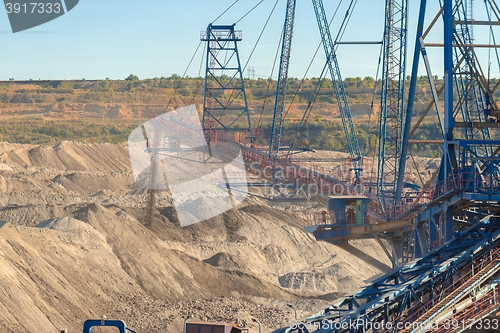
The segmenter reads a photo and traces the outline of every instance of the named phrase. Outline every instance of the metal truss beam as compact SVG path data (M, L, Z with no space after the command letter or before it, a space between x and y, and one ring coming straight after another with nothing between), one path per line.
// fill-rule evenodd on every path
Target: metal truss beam
M356 178L359 179L361 169L362 157L354 125L351 114L343 81L336 53L335 47L338 37L334 41L331 35L328 22L322 0L312 0L313 5L326 57L326 64L330 73L339 111L347 141L350 154L352 160ZM351 2L347 11L350 12L352 10L353 2ZM344 17L343 27L348 16ZM317 83L321 85L321 80Z
M286 93L287 88L288 72L291 50L291 46L295 14L296 0L287 0L285 20L283 32L279 70L276 94L271 132L270 146L269 153L269 158L275 161L279 158L279 154L281 139Z
M244 132L252 142L252 128L245 89L241 64L239 56L237 43L242 40L242 35L241 30L235 30L235 24L231 25L217 25L209 24L206 31L201 31L201 41L207 42L206 55L206 67L204 89L204 99L202 121L202 126L204 130L223 130L228 131L235 130Z
M468 295L468 286L477 283L478 286L487 284L488 279L491 274L478 274L491 263L496 261L495 272L500 268L498 262L500 251L500 219L489 216L467 229L456 233L454 238L421 258L410 263L379 278L370 285L349 296L338 299L331 306L308 318L297 325L276 330L274 333L309 332L319 333L348 332L363 332L367 326L382 322L390 322L395 325L399 322L414 321L435 306L443 311L447 306L440 306L444 300L453 298L457 299ZM474 282L466 282L475 276ZM461 285L465 285L463 290L457 288Z
M398 171L399 161L401 157L403 124L404 120L405 86L406 46L407 38L407 0L387 0L385 10L385 22L383 52L382 89L379 128L378 169L377 184L377 193L382 210L388 220L393 219L395 210L398 205L396 201L396 190L398 177L403 177Z

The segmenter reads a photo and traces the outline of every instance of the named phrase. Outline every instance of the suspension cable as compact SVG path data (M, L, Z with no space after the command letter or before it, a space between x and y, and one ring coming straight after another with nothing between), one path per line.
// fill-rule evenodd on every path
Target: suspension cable
M276 0L276 1L257 39L243 68L242 67L242 71L243 73L246 69L259 43L262 37L264 32L267 27L270 20L274 12L279 1L280 0ZM262 0L258 3L238 20L235 23L235 24L239 22L259 6L264 0ZM267 97L264 100L264 104L262 108L261 114L259 120L259 126L260 126L262 115ZM220 17L221 16L238 1L235 1L224 13L219 16ZM228 98L228 102L232 97L234 93L234 92L234 90ZM220 117L222 117L224 113L222 113ZM265 94L267 95L268 90ZM273 65L273 69L274 71L274 67ZM268 85L268 89L269 91L269 87Z
M265 30L266 29L269 22L273 13L274 13L276 7L279 1L280 0L276 0L276 1L264 25L250 54L244 66L243 71L245 71L247 66L248 66L249 62L253 55L255 51L257 46L261 39ZM254 8L260 4L263 0L258 4L254 7ZM248 13L244 15L245 17ZM238 21L239 22L241 19Z
M283 120L285 120L292 105L295 100L295 98L298 94L300 89L306 78L307 74L311 68L312 65L318 54L320 48L323 41L321 40L318 45L311 60L308 65L303 77L292 99L292 100L288 106L283 117ZM329 29L332 24L333 20L335 17L343 0L341 0L335 9L335 11L333 15L328 24ZM313 105L316 98L314 95L313 100L311 106ZM305 119L306 122L309 117L308 115ZM322 79L321 75L320 77L320 81ZM323 36L320 37L323 39ZM301 128L297 129L299 131L300 129ZM325 69L323 69L324 73ZM307 108L306 111L304 112L307 112ZM326 68L326 63L325 66Z
M368 116L368 121L366 133L366 138L364 150L365 151L364 155L366 155L368 151L368 136L370 132L371 124L371 117L373 113L374 115L374 104L375 98L377 91L377 86L379 77L382 58L383 47L381 44L379 55L377 68L375 77L371 103L370 106L370 112ZM379 115L377 123L379 122L380 118L380 113L379 111Z
M495 36L494 36L492 24L490 12L485 2L485 5L488 18L489 21L490 35L493 41L494 47L498 65L500 70L500 58L498 52L498 48L496 42Z
M174 98L175 97L176 97L178 90L179 89L183 79L185 77L188 70L199 49L202 43L201 39L196 49L187 66L183 74L179 80L177 81L177 85L174 85L174 91L167 105L166 109L168 109L170 106Z
M322 40L321 40L318 45L312 58L296 91L294 95L290 104L285 112L283 119L286 120L286 118L296 97L297 96L300 89L305 81L307 75L320 49L322 44ZM338 5L328 25L330 27L333 21L336 16L339 9L343 1L344 0L340 0ZM314 95L310 104L311 108L313 107L317 93L315 97ZM309 116L308 114L307 117L303 120L307 121ZM322 80L322 74L319 79ZM308 110L307 107L305 113L309 111ZM324 67L323 72L324 74L325 69ZM300 128L297 130L300 131ZM323 38L323 36L320 37ZM316 91L319 92L319 90ZM325 66L326 68L326 63Z
M344 35L353 13L356 5L357 4L357 0L351 0L351 2L349 6L339 31L334 42L335 43L336 43L342 39L343 35ZM338 49L338 44L336 44L336 45Z
M225 14L228 10L234 6L239 0L234 1L226 10L225 10L215 19L212 21L212 24Z
M199 91L201 87L203 84L203 80L199 80L199 82L197 85L190 104L194 104L195 100L199 93ZM205 44L203 50L198 73L198 78L201 78L201 74L204 60L204 56L206 48L206 43L203 44Z
M264 0L262 0L258 3L251 9L238 20L234 23L236 24L238 23L250 13L261 4Z
M271 18L274 12L279 1L280 0L276 0L276 1L259 35L255 43L245 64L242 69L243 73L246 69L256 49ZM256 5L248 12L241 18L235 23L237 23L240 21L265 0L262 0ZM230 100L231 99L233 94L234 94L234 90L229 97L228 100ZM267 93L269 91L266 91L266 95ZM262 109L263 112L264 105ZM259 120L259 125L260 123L260 118ZM261 113L261 118L262 116L262 112Z
M315 100L320 91L322 87L321 83L325 74L327 67L328 67L326 62L325 64L319 78L314 90L313 90L312 94L309 99L308 104L301 120L293 138L289 146L289 149L286 155L287 159L292 152L303 125L306 121L307 122L310 115L314 106Z
M316 89L314 89L313 94L310 99L294 137L291 142L289 152L288 150L287 156L290 154L294 146L299 133L301 131L303 123L308 120L315 102L316 97L321 89L321 83L325 74L326 69L328 64L326 63L319 78ZM343 35L352 16L355 7L357 3L357 0L351 0L350 4L347 11L336 39L335 42L342 38ZM321 40L311 61L301 82L285 114L285 119L298 93L307 73L313 62L321 46L322 42ZM340 1L328 25L330 27L338 11L342 1ZM337 44L334 51L338 48L338 44ZM322 40L325 36L321 36Z
M280 36L279 42L276 50L275 57L271 71L269 79L266 81L268 82L265 96L264 97L263 104L261 108L261 114L260 112L257 128L261 128L262 123L262 119L266 103L269 96L269 94L270 86L272 82L272 78L276 65L279 53L283 35L284 28L283 26L282 32ZM277 3L279 1L278 0L275 2Z

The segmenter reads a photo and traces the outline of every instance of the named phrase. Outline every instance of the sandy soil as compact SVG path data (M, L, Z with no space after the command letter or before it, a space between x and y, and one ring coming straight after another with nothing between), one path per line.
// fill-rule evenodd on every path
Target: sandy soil
M53 147L0 143L0 217L3 221L0 230L0 332L55 332L67 327L70 332L79 332L84 319L103 316L122 319L139 332L182 332L183 318L188 314L202 320L220 320L246 322L253 332L258 332L252 317L261 321L263 332L268 332L287 323L293 316L287 302L294 303L300 317L309 315L340 295L353 292L381 271L333 245L315 241L313 236L303 231L304 222L290 206L271 205L260 199L250 196L238 208L204 222L181 228L167 192L160 192L154 223L145 228L146 193L138 189L133 181L127 147L122 145L63 142ZM365 240L352 243L387 264L388 260L375 242Z

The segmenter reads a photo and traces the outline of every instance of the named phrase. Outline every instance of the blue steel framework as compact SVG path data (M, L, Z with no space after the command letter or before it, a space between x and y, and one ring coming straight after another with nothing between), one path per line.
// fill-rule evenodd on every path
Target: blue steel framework
M215 129L230 130L245 116L248 131L252 140L252 131L242 76L242 74L236 42L241 40L241 31L234 31L234 26L209 24L206 32L202 32L201 41L208 41L206 64L205 86L202 125L205 130ZM296 0L287 0L286 11L282 40L280 61L269 147L268 157L272 166L272 184L272 188L287 200L291 200L297 191L290 196L283 192L276 175L287 161L293 145L292 141L287 154L280 154L284 112L287 88L288 72L295 14ZM327 56L325 68L330 70L344 128L348 140L351 157L356 178L359 179L361 168L361 154L344 87L334 49L335 45L331 37L328 24L321 0L313 0L314 7L325 51ZM244 101L244 107L235 107L233 104L242 93ZM228 119L227 114L233 110L237 111L236 115ZM230 97L224 102L225 93L228 89L231 93ZM236 61L236 65L228 66L231 60ZM223 61L220 55L221 51L225 51ZM232 76L227 75L227 71L234 71ZM301 123L307 118L307 109ZM287 183L286 189L295 189ZM354 7L352 0L348 12ZM228 57L227 52L233 52ZM321 83L320 78L318 85L317 89Z
M432 200L414 219L415 228L414 230L415 256L420 256L437 245L452 238L454 225L459 221L473 221L483 215L498 212L498 204L494 202L500 200L499 181L499 161L500 141L491 139L489 127L497 127L498 120L491 111L496 105L492 94L480 69L473 45L473 37L471 32L472 18L470 14L470 3L463 1L457 1L454 6L451 1L446 1L444 11L449 14L443 16L445 32L444 39L444 62L445 66L444 99L444 136L443 155ZM458 98L454 104L453 96L454 90Z
M281 51L280 62L276 94L271 132L269 155L269 157L273 162L273 167L279 157L284 112L288 75L288 71L290 60L291 46L295 14L296 0L287 0L284 28L283 31ZM276 182L273 171L273 183Z
M335 49L336 42L338 41L341 30L340 30L334 42L331 35L328 22L322 0L312 0L322 41L326 56L326 65L329 69L336 98L345 134L347 139L350 156L353 162L353 168L357 179L359 179L361 170L362 157L350 110L344 85ZM353 2L351 2L347 11L350 12L353 6ZM344 18L343 26L348 17L347 14ZM321 79L317 84L321 84Z
M401 181L401 185L405 184L403 178L404 172L398 172L400 160L405 160L406 152L402 152L404 146L402 142L403 125L405 118L404 108L405 98L405 76L407 33L407 0L387 0L385 8L385 21L384 34L382 42L383 50L383 62L382 85L380 105L379 139L377 189L376 193L379 205L386 221L393 221L401 201L398 197L397 190L398 181ZM376 238L391 260L394 267L398 266L400 257L404 263L408 258L408 254L411 250L411 240L412 234L407 221L403 221L400 228L394 228L394 223L385 231L372 232L370 228L366 228L365 235L360 235L357 231L353 233L350 227L340 228L325 228L319 226L314 234L319 239L334 241L353 238L353 234L360 237ZM353 161L361 162L361 156L345 93L343 89L339 66L335 54L335 45L332 40L321 0L313 0L315 10L327 58L326 67L330 69L340 111L344 110L343 124L348 141L352 143L349 147L352 156L360 156ZM390 251L380 242L381 238L389 240L391 247ZM359 176L360 167L353 167Z
M251 125L243 82L241 68L236 44L241 38L241 32L234 30L234 25L230 26L214 25L210 24L205 32L202 32L201 41L208 41L206 67L204 102L202 124L204 130L217 129L230 130L242 116L246 115L248 132L252 133ZM290 161L289 156L293 143L290 146L287 154L280 154L284 112L287 88L288 72L295 14L296 0L287 0L285 20L283 31L279 69L269 147L268 158L272 168L272 183L252 184L252 186L270 186L279 197L274 197L270 191L268 199L276 201L283 200L288 201L305 199L295 198L299 193L308 196L299 185L277 176ZM313 0L327 57L326 65L330 70L341 112L344 129L349 140L349 147L354 165L353 169L358 180L361 164L361 155L344 88L339 68L334 51L334 45L329 32L328 25L321 1ZM245 107L237 114L234 120L223 120L233 102L238 98L240 91L243 95ZM233 55L225 56L223 62L219 53L222 51L232 51ZM225 105L223 99L226 90L230 90L232 94ZM232 71L236 72L230 77L221 75L222 71ZM236 65L228 66L230 60L237 59ZM208 139L214 131L206 131ZM307 118L307 109L301 123ZM234 78L240 77L239 82ZM353 5L351 0L350 10ZM321 78L318 85L317 89L321 83ZM234 93L235 89L239 94Z
M454 304L458 304L468 299L473 290L482 290L496 286L497 281L490 278L500 271L499 253L500 249L500 219L488 215L481 221L460 232L456 232L455 236L451 241L428 253L423 257L401 268L391 272L377 279L370 285L351 295L337 300L329 307L297 324L274 331L274 333L307 332L323 333L342 332L374 332L368 328L383 327L376 332L402 332L403 328L417 322L422 323L422 327L416 327L410 332L425 331L438 314L447 314L448 318L454 314ZM497 311L500 306L498 299L492 305ZM465 321L459 325L469 326L470 322ZM477 300L481 299L481 293L475 293ZM391 323L393 327L388 326L384 323Z
M235 30L235 24L231 25L217 25L209 24L206 31L201 31L201 40L207 42L206 55L206 68L204 88L204 98L202 122L202 126L205 130L209 129L232 130L246 131L249 138L252 139L253 135L240 60L238 51L237 42L242 41L242 34L241 30Z
M413 59L419 59L421 52L424 59L427 60L426 53L423 43L423 36L424 22L426 10L427 0L421 0L420 4L417 28L416 37L416 46L415 44ZM409 87L408 104L405 111L404 119L411 120L415 97L416 86L417 80L411 79ZM405 121L403 127L401 149L401 156L407 157L408 153L408 143L411 131L411 121ZM396 203L401 201L404 177L398 177L396 184ZM437 99L437 93L428 66L426 66L431 85L431 89L434 101ZM405 174L406 158L399 159L398 167L399 173L403 175ZM419 62L418 60L413 62L411 74L411 78L416 78L418 74ZM439 102L434 104L438 106Z
M459 317L464 310L481 305L481 310L469 312L472 319L483 318L500 308L497 295L498 281L493 278L500 270L500 226L499 207L500 193L499 164L500 141L489 139L488 127L498 127L496 103L492 99L495 88L491 91L478 70L474 53L472 36L465 25L472 24L463 1L446 0L439 13L443 18L444 42L444 102L443 155L431 202L413 208L408 216L413 219L413 231L406 241L408 257L420 258L376 280L373 284L350 296L340 299L328 308L296 325L280 329L274 332L365 332L376 323L390 322L394 327L378 329L377 332L426 332L433 321ZM429 72L423 40L423 24L425 16L426 0L421 0L412 74L416 73L421 54ZM416 75L412 75L410 86L410 96L406 113L402 146L406 147L409 141ZM329 237L328 224L314 231L317 238L333 242L337 239ZM449 332L457 332L465 330L470 322L459 323L462 327L443 330ZM394 325L398 323L419 323L423 326L410 326L403 330ZM487 302L479 302L492 292L494 296ZM402 191L401 184L396 183L396 191ZM453 94L455 90L458 98L455 104ZM404 161L398 164L404 167Z
M429 80L435 106L439 114L440 104L437 99L440 92L445 92L445 116L443 130L445 140L442 163L430 198L431 202L426 204L416 203L402 207L391 217L396 220L414 218L413 232L408 234L402 229L397 232L380 233L376 236L402 240L403 250L400 254L404 261L420 256L433 247L451 238L454 220L472 219L477 217L477 212L485 210L480 206L488 207L485 212L492 211L490 200L498 200L498 170L500 141L490 140L489 127L498 127L497 119L499 114L494 97L498 84L492 90L487 84L474 53L473 40L463 38L471 34L464 34L460 25L471 24L463 12L465 8L460 0L453 9L452 21L454 17L457 29L449 28L450 34L446 39L448 45L447 70L444 87L436 90L430 69L425 48L423 26L425 15L426 1L422 0L421 5L415 45L415 54L410 85L401 145L401 156L406 157L399 160L399 174L403 175L408 155L409 138L421 122L422 115L413 127L411 123L418 67L418 61L422 59L429 74ZM393 210L397 205L414 199L406 196L403 191L403 179L401 175L396 181L396 203L389 211ZM454 105L452 95L454 91L460 97ZM468 208L463 212L457 212L465 203ZM443 14L440 10L432 24ZM460 141L454 138L454 131L456 137L466 138ZM470 204L470 199L475 202L476 206ZM433 106L429 105L424 114ZM373 237L369 231L367 237ZM337 237L345 238L348 234ZM475 99L466 97L472 95Z
M377 194L383 212L388 219L394 215L393 211L398 205L396 201L396 191L397 179L402 176L398 171L398 165L401 158L401 143L404 118L406 50L407 34L407 0L387 0L385 8L385 25L383 43L383 59L382 86L380 110L377 188Z

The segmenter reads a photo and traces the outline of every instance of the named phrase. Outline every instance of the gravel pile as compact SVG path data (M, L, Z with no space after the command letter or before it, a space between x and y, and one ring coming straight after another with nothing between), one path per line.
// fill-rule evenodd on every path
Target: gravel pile
M0 311L0 332L46 333L68 328L70 333L81 331L83 320L103 316L125 320L130 327L140 333L181 333L185 318L190 315L193 321L218 321L247 324L250 333L258 333L258 320L264 333L288 325L294 317L294 311L286 304L291 302L297 311L297 318L306 317L326 307L329 301L340 295L352 293L382 271L327 242L317 242L311 234L304 231L304 220L299 216L308 208L297 204L272 205L256 197L249 197L238 207L208 220L185 227L180 226L168 192L159 192L153 224L145 226L147 194L135 185L130 168L127 148L123 145L98 145L64 142L56 146L14 145L0 142L0 219L8 222L0 226L0 304L5 311ZM389 265L389 260L374 240L359 240L351 244Z
M258 320L266 331L276 329L285 325L294 317L290 310L284 302L279 302L280 308L258 304L240 298L230 297L219 297L207 299L198 299L183 301L161 301L144 294L119 296L117 305L114 311L119 317L124 319L132 329L140 329L144 332L152 331L165 332L181 332L179 325L189 315L192 322L201 321L235 323L239 323L250 328L257 328L258 324L252 321L252 317Z

